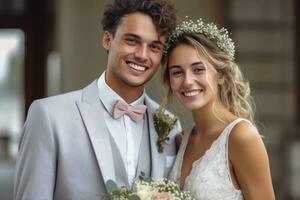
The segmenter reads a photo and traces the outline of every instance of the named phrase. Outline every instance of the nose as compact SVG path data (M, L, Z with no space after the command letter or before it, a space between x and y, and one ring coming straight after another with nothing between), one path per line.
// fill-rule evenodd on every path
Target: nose
M183 85L184 87L188 87L192 85L194 81L194 79L193 75L191 75L187 70L186 73L184 75Z
M136 59L137 59L142 62L146 61L148 58L148 52L147 47L146 45L143 45L139 46L136 50L135 55Z

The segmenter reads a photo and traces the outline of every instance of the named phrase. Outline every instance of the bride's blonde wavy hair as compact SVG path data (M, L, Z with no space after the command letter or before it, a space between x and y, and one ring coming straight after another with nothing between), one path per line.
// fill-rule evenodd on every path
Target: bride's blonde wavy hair
M174 48L180 44L186 44L195 47L200 55L204 55L209 63L213 66L218 73L221 74L224 80L224 83L218 86L218 94L221 101L228 110L233 114L238 117L245 118L249 120L254 124L254 102L250 92L249 82L245 80L239 67L225 52L220 49L211 41L204 36L200 34L194 33L184 33L178 38L176 43L172 44L168 50L167 54L167 58ZM170 85L170 80L168 68L168 61L166 60L162 70L162 81L165 87L166 92L166 96L163 101L163 105L168 103L172 95L172 91Z

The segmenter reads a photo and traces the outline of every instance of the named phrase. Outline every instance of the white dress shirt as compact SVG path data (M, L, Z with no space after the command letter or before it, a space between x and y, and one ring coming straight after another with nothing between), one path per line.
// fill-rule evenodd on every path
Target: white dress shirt
M125 102L117 93L106 84L105 77L105 73L104 71L98 80L97 84L99 89L99 93L100 99L107 111L104 115L105 122L107 126L109 131L118 147L120 152L127 171L128 177L128 181L130 185L132 184L136 175L136 171L138 162L138 158L141 140L143 131L144 119L138 122L133 121L129 116L125 114L121 117L117 119L112 118L112 113L114 105L117 100L121 100ZM140 104L144 104L145 93L132 103L130 105L134 106Z

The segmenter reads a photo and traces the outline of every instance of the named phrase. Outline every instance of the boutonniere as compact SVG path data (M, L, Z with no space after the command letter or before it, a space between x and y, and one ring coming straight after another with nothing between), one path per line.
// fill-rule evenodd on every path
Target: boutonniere
M177 117L173 117L164 112L164 109L159 109L155 111L153 115L154 125L156 131L158 135L158 139L156 145L157 143L158 152L161 153L163 152L164 148L163 143L164 145L165 141L169 140L169 138L168 136L170 132L174 127L177 121Z

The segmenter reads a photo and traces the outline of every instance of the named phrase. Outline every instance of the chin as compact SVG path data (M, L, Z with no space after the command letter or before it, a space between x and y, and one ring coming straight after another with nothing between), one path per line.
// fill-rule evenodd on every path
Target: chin
M182 105L187 109L191 111L195 110L199 108L199 106L194 105L190 103L185 102L181 102Z
M186 106L187 109L192 112L200 109L202 107L192 106Z
M199 102L195 103L196 102L189 102L191 103L186 102L182 103L184 102L181 102L185 108L191 111L195 111L200 109L204 107L204 106L203 104L199 104Z
M148 81L143 79L144 80L131 80L133 79L129 80L127 79L126 81L125 79L125 83L129 86L134 87L139 87L145 85L145 83Z

